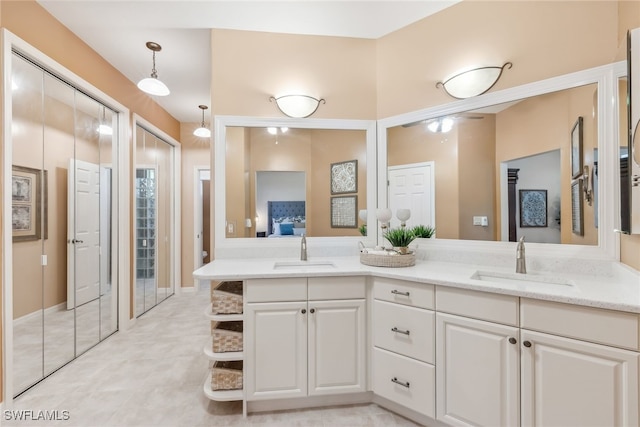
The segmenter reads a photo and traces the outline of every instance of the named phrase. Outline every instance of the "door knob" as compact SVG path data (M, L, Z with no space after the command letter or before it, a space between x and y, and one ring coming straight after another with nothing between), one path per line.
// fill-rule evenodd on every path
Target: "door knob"
M310 311L311 314L315 313L315 309L313 308L311 308Z
M78 243L84 243L83 240L73 239L72 239L71 243L75 244Z
M517 342L516 338L512 337L509 338L509 343L512 344L516 344Z
M525 341L524 340L523 345L528 348L532 346L532 343L531 342L527 340L528 341Z
M301 312L302 314L306 314L306 309L302 309Z

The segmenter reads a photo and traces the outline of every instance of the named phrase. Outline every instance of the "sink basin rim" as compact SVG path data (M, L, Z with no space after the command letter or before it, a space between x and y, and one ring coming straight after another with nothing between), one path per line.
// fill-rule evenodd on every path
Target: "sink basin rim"
M525 274L517 273L497 272L493 271L477 270L469 277L472 279L491 282L491 281L504 283L509 282L524 282L540 284L567 286L574 286L574 282L568 279L545 275L528 273Z
M278 261L274 262L273 269L277 270L280 269L297 269L320 268L336 268L336 265L331 261L315 261L313 260L309 261L305 261L297 260L295 261Z

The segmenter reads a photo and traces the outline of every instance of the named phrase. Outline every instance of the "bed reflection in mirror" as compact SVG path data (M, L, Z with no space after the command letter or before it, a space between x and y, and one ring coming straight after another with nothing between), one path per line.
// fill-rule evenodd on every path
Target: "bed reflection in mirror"
M597 200L590 204L581 199L580 206L584 224L584 236L572 232L571 184L581 177L571 176L571 132L578 118L582 116L582 156L575 160L595 171L593 180L597 183L597 120L597 83L546 94L482 109L422 120L388 129L387 142L389 177L391 184L389 191L389 204L393 211L407 206L414 212L432 210L435 218L413 216L410 221L435 226L437 238L494 241L514 241L524 235L526 242L598 245L597 218ZM432 199L434 206L418 209L413 206L394 205L392 174L399 167L417 168L423 165L433 166L433 182L426 192L435 195ZM522 205L519 198L520 190L545 190L547 196L543 206L534 206L529 202ZM532 211L538 215L542 211L546 218L523 222L521 218L529 218ZM543 198L536 198L541 205Z
M366 209L367 198L366 173L366 130L313 129L250 127L226 127L226 200L225 237L230 238L249 238L253 237L278 238L299 238L303 234L310 237L359 236L358 222L354 228L332 227L331 214L331 199L337 195L331 193L331 165L341 162L357 160L357 185L351 193L339 195L357 196L356 210Z

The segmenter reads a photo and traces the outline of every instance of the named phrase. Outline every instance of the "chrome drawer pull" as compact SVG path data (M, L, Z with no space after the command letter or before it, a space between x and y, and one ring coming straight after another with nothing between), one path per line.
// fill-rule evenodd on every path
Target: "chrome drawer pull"
M410 384L407 380L407 382L403 382L397 379L397 377L393 377L391 380L392 382L407 388L410 388Z
M410 296L410 292L409 291L405 292L403 292L396 290L392 290L391 293L395 295L405 296L408 297Z
M393 332L400 333L408 336L410 335L410 331L408 330L401 330L396 327L394 327L390 330Z

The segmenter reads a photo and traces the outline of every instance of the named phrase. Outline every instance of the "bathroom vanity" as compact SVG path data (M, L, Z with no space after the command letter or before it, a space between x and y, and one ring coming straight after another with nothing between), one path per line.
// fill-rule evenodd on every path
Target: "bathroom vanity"
M423 424L460 426L477 425L639 425L640 304L639 274L616 263L603 263L585 274L537 273L516 276L512 269L472 264L418 260L415 266L406 268L383 268L361 265L358 257L313 258L307 262L288 259L217 260L195 271L194 276L202 280L243 280L244 310L244 410L249 412L372 401Z

